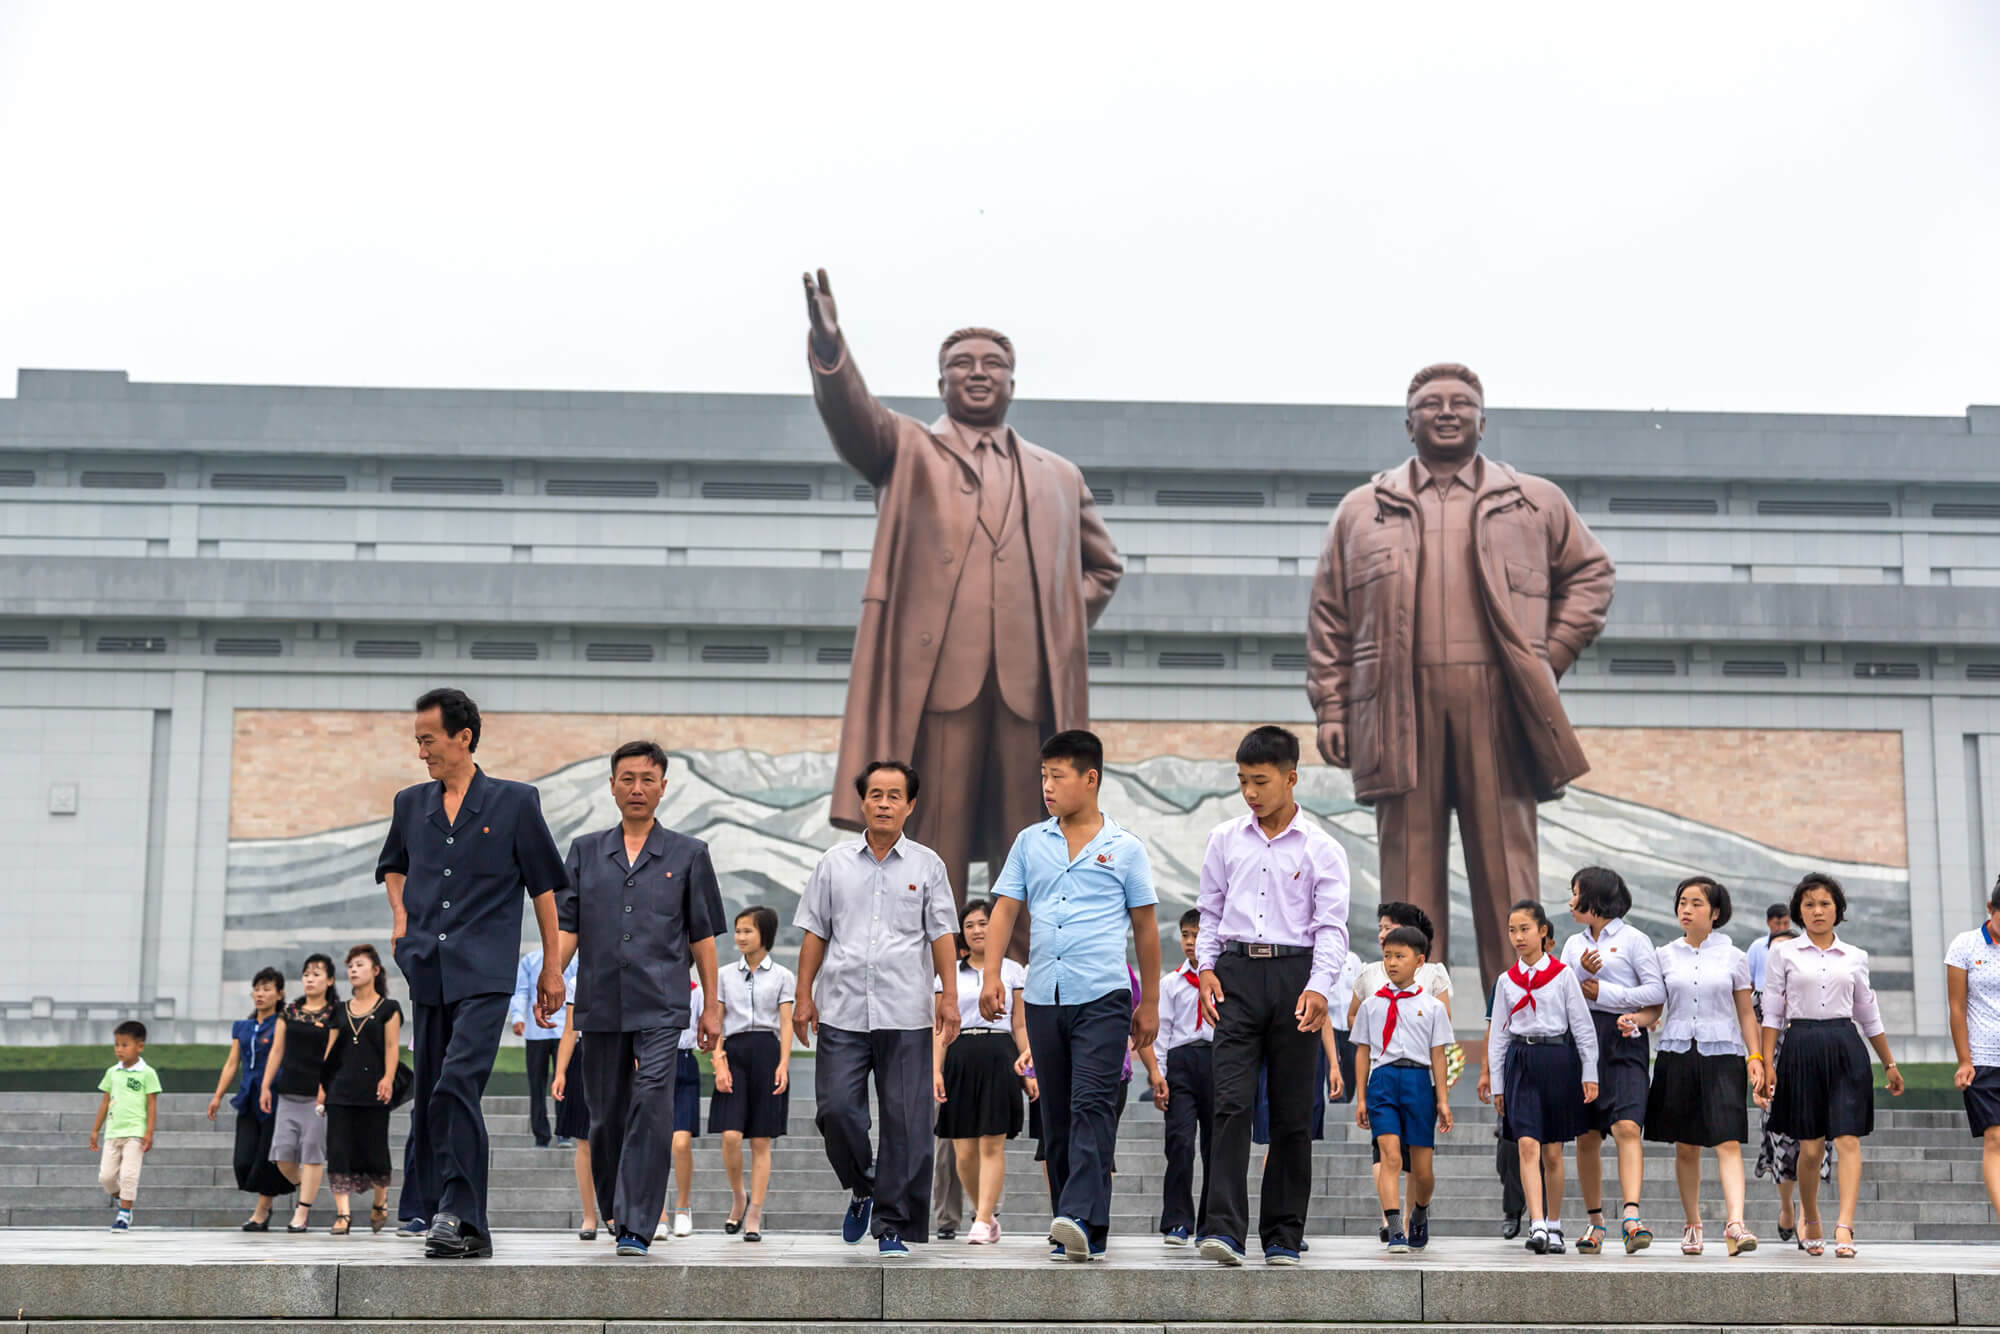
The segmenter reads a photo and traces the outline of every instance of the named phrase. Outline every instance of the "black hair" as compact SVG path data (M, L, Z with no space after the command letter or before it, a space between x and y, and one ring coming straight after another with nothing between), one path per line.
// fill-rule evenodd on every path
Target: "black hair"
M338 1000L339 997L335 980L338 976L332 959L324 953L315 953L307 956L300 967L301 976L315 964L322 966L328 979L326 994L329 1001Z
M1996 878L1995 886L1989 897L1987 905L1990 912L2000 911L2000 878Z
M118 1024L114 1029L114 1037L127 1037L143 1043L147 1040L147 1028L142 1022L135 1020L126 1020Z
M779 917L775 910L767 906L753 905L742 910L733 918L733 923L739 923L747 917L752 920L758 932L762 948L768 952L774 943L779 926Z
M632 758L643 759L657 766L663 778L668 771L669 763L665 750L656 742L642 739L624 742L610 756L610 772L615 776L621 761Z
M414 712L420 714L432 708L439 709L441 723L446 734L452 736L469 729L471 736L467 751L476 752L481 732L481 716L477 705L468 695L458 689L445 687L432 689L419 696L414 706Z
M357 958L367 958L372 964L375 972L374 985L377 995L386 998L389 993L387 970L383 965L378 952L372 944L364 943L353 946L347 953L345 961L350 963Z
M1398 928L1409 927L1420 931L1426 938L1426 953L1429 953L1429 942L1436 938L1432 920L1425 911L1411 903L1399 901L1383 901L1378 906L1378 920L1385 918L1394 923Z
M1630 892L1620 874L1606 867L1591 866L1580 869L1572 878L1571 884L1577 895L1576 910L1611 920L1621 919L1630 912L1633 902Z
M1199 928L1200 922L1200 912L1198 908L1192 908L1185 911L1180 917L1178 923L1178 928L1184 930L1191 926Z
M1677 914L1683 893L1691 888L1700 890L1713 915L1712 929L1719 929L1728 923L1732 915L1731 901L1727 888L1718 881L1705 875L1695 875L1681 881L1675 891L1674 906Z
M1431 940L1418 928L1411 926L1397 926L1382 940L1382 947L1385 952L1388 945L1400 945L1412 950L1419 955L1427 958L1431 947Z
M959 928L956 934L956 949L961 956L970 957L970 948L965 935L964 926L968 917L975 911L985 912L990 920L994 904L992 898L968 898L958 913Z
M1553 927L1542 904L1538 900L1524 898L1513 903L1508 910L1509 917L1518 912L1527 912L1539 926L1543 944L1545 950L1553 941Z
M1069 762L1079 774L1095 770L1099 775L1101 784L1103 765L1103 744L1093 732L1077 729L1057 732L1041 744L1040 757L1043 761L1060 760Z
M1774 918L1790 916L1790 908L1788 903L1779 902L1768 905L1764 916L1767 922ZM1996 889L2000 889L2000 885L1996 885Z
M1774 944L1780 941L1798 938L1798 932L1789 928L1770 934L1769 942Z
M259 970L253 977L251 984L253 988L261 984L269 983L275 986L281 999L285 990L285 976L278 968L268 966Z
M1847 904L1843 888L1835 878L1823 872L1814 871L1804 874L1792 893L1789 908L1793 921L1803 923L1801 909L1804 898L1809 890L1822 889L1828 892L1833 900L1836 912L1835 925L1839 924L1845 920Z
M1271 765L1282 771L1296 770L1300 755L1300 744L1295 734L1284 728L1272 725L1264 725L1251 730L1240 742L1235 754L1235 761L1240 766Z
M919 791L920 781L917 770L905 762L894 760L878 760L869 762L856 776L853 783L858 797L866 799L868 779L877 771L892 770L901 774L905 780L906 796L910 801L914 801Z

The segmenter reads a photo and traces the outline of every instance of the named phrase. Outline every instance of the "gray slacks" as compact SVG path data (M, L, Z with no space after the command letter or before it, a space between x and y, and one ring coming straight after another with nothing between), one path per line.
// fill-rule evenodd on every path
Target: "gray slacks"
M929 1240L934 1101L931 1074L931 1029L855 1031L821 1026L816 1072L816 1122L839 1183L858 1196L873 1196L872 1233L876 1238L891 1230L910 1243L923 1243ZM879 1151L872 1145L868 1086L872 1073L882 1121Z

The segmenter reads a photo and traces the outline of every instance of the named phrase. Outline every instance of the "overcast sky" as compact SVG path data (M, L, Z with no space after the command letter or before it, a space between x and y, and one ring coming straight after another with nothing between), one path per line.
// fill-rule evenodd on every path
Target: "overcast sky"
M329 5L47 5L0 0L0 395L18 366L127 369L137 379L264 383L803 392L803 267L829 268L852 346L878 392L930 393L938 337L960 323L994 324L1016 340L1022 397L1396 403L1412 369L1439 358L1474 364L1494 405L1950 414L2000 395L2000 4L1963 3L1163 4Z

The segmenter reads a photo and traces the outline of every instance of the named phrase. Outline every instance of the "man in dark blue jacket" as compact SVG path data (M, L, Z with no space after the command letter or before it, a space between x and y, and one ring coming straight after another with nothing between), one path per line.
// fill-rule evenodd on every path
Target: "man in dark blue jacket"
M418 1198L435 1205L425 1251L430 1258L476 1258L493 1253L487 1219L488 1139L480 1104L505 1024L519 952L523 898L532 900L544 951L537 1011L558 1012L564 1004L554 891L566 882L564 866L532 785L490 778L473 762L482 724L477 705L460 690L440 689L425 693L415 704L415 740L432 780L399 791L376 871L392 908L392 953L410 988L415 1067L407 1166L420 1176Z
M568 854L566 887L557 895L561 966L576 958L575 1025L583 1041L583 1077L591 1118L591 1163L600 1217L617 1220L617 1254L644 1257L663 1208L670 1177L679 1040L690 1022L689 964L697 968L706 998L698 1045L710 1051L720 1039L722 1017L714 940L727 922L706 842L665 829L654 818L666 784L668 757L654 741L633 741L620 746L612 755L610 787L621 816L620 825L576 837Z

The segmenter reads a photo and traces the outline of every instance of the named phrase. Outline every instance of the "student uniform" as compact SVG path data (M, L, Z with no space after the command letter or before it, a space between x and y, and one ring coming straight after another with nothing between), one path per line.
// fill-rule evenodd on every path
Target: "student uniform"
M1658 1050L1645 1117L1644 1134L1648 1140L1709 1146L1746 1141L1748 1129L1747 1059L1736 1004L1737 993L1752 990L1747 955L1716 930L1696 948L1683 939L1673 941L1656 951L1666 997L1658 1028Z
M1093 1250L1103 1245L1108 1232L1120 1069L1127 1056L1133 1009L1131 977L1125 954L1132 909L1158 903L1144 843L1105 815L1101 829L1073 858L1057 818L1027 827L1016 838L994 888L995 896L1019 899L1030 919L1030 952L1024 999L1027 1027L1041 1095L1039 1100L1052 1210L1057 1215L1081 1221Z
M690 1021L681 1034L678 1043L674 1096L674 1134L686 1133L697 1139L701 1134L700 1117L701 1067L697 1053L699 1048L699 1022L706 1003L706 995L698 979L690 977Z
M1600 1092L1596 1101L1586 1106L1586 1129L1608 1134L1617 1121L1645 1122L1648 1093L1648 1039L1644 1032L1628 1037L1619 1031L1617 1017L1665 1002L1665 991L1655 948L1647 936L1621 918L1609 921L1595 937L1587 927L1570 936L1561 950L1561 962L1575 973L1577 983L1594 978L1598 983L1598 996L1587 1000L1600 1056ZM1593 948L1600 954L1599 972L1591 975L1580 966L1581 955Z
M879 859L864 838L842 843L823 854L801 895L794 925L826 942L824 960L812 983L819 1017L815 1121L836 1176L855 1198L872 1198L871 1235L894 1233L908 1242L928 1242L933 1144L932 1040L935 1029L935 941L956 935L955 904L943 861L930 848L901 836ZM868 1093L871 1075L882 1120L878 1146L872 1145Z
M1311 1132L1314 1110L1324 1103L1323 1043L1317 1032L1299 1032L1294 1011L1305 990L1331 1000L1348 951L1349 868L1343 848L1301 807L1286 830L1268 837L1252 813L1222 823L1209 836L1200 874L1197 964L1216 973L1225 997L1217 1018L1213 1055L1215 1091L1214 1180L1200 1232L1241 1247L1247 1232L1247 1180L1255 1097L1260 1071L1266 1075L1270 1139L1261 1188L1258 1234L1262 1247L1301 1248L1311 1187Z
M1450 972L1444 964L1428 961L1418 966L1412 982L1448 1008L1452 991ZM1365 998L1372 996L1388 983L1386 967L1378 958L1363 965L1353 981L1349 996ZM1371 1162L1380 1163L1380 1148L1371 1145ZM1406 1158L1404 1172L1411 1170ZM1356 1018L1357 1030L1359 1021L1357 1012Z
M1164 1115L1165 1168L1159 1229L1164 1234L1179 1228L1193 1232L1208 1211L1214 1112L1213 1031L1200 1009L1200 974L1189 962L1161 980L1160 1021L1154 1048L1170 1091ZM1193 1192L1194 1169L1198 1152L1204 1181L1198 1201Z
M557 1137L588 1143L592 1125L585 1069L585 1036L578 1031L565 1071L565 1097L558 1103L554 1129ZM565 980L567 1004L572 1007L575 1003L576 987L573 971ZM595 1194L595 1175L593 1170L593 1194Z
M394 959L408 983L415 1062L407 1160L420 1179L418 1200L459 1220L461 1239L486 1238L489 1143L481 1102L503 1032L517 969L525 903L568 883L562 856L544 820L538 792L532 785L493 778L477 767L453 821L444 814L444 783L439 779L405 788L395 796L391 822L375 868L378 883L394 872L405 876L403 899L408 928L394 947Z
M1972 1084L1961 1092L1972 1137L1982 1138L1987 1128L2000 1123L2000 949L1985 923L1956 937L1946 953L1945 964L1966 974L1966 1018L1969 1050L1975 1073Z
M1504 1094L1505 1138L1530 1139L1544 1144L1571 1141L1588 1128L1581 1085L1599 1080L1596 1030L1574 971L1547 954L1532 970L1519 961L1496 981L1487 1056L1494 1091Z
M632 1223L660 1218L671 1176L674 1100L680 1040L692 1017L687 983L694 942L711 940L723 930L724 911L707 844L655 822L635 858L629 855L622 825L578 836L569 848L566 883L556 902L560 929L578 935L575 1025L585 1042L583 1070L592 1114L591 1165L601 1217Z
M1869 1135L1873 1129L1874 1112L1870 1056L1863 1039L1885 1032L1878 1001L1869 982L1868 953L1835 937L1825 950L1804 936L1777 944L1769 952L1762 1023L1783 1035L1770 1118L1772 1132L1803 1140Z
M722 1048L733 1086L728 1094L717 1090L711 1097L708 1129L712 1135L735 1131L749 1138L778 1138L785 1134L789 1116L789 1086L783 1094L774 1091L777 1067L791 1035L780 1028L780 1006L796 1001L795 974L766 955L753 970L742 958L719 968L718 987L724 1009Z
M1012 1037L1012 1014L1017 995L1026 985L1026 968L1010 958L1002 960L1003 1008L997 1019L985 1020L978 1007L983 974L968 959L958 961L956 982L960 1024L959 1036L946 1048L942 1070L946 1097L936 1113L935 1135L943 1141L1001 1135L1011 1139L1022 1133L1025 1117L1022 1079L1013 1069L1019 1054Z
M1453 1039L1452 1024L1445 1004L1414 981L1402 990L1387 982L1377 992L1364 997L1353 1030L1357 1045L1370 1051L1367 1105L1371 1138L1395 1135L1405 1148L1434 1148L1437 1110L1432 1061L1432 1049L1449 1046Z
M1335 981L1335 992L1329 1003L1329 1023L1332 1027L1342 1076L1342 1094L1336 1102L1351 1102L1355 1095L1355 1047L1352 1041L1348 1018L1355 989L1363 963L1351 949L1347 952L1345 962Z

